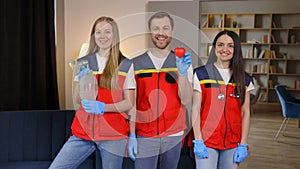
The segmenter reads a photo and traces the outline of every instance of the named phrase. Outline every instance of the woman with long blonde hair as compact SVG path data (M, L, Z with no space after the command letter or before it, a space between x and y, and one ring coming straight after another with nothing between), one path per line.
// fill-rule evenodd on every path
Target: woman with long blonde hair
M100 151L102 162L102 168L109 169L121 169L124 155L125 156L126 145L129 129L128 115L127 111L131 109L134 103L134 90L130 90L126 84L126 75L130 65L130 61L123 56L119 48L119 33L117 23L110 17L103 16L99 18L94 22L90 36L88 54L77 61L80 62L84 61L88 62L88 68L82 69L78 76L79 84L83 78L92 71L97 80L98 90L96 98L94 99L79 98L80 105L75 115L72 125L72 135L62 148L49 168L77 168L90 154L96 150Z

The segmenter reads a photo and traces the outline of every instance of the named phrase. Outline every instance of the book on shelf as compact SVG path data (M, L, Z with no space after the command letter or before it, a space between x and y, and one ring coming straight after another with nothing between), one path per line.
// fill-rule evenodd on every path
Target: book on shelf
M205 20L201 26L201 28L205 28L207 24L207 20Z
M253 71L257 73L265 73L265 64L258 64L254 66Z
M265 64L260 64L260 73L265 73Z
M256 72L258 73L262 73L261 69L262 71L262 65L260 64L258 64L256 70L257 68Z
M295 89L300 90L300 80L295 80Z
M259 55L258 58L263 58L265 52L264 48L263 50L261 50Z
M256 73L257 71L257 65L256 64L252 64L252 73Z
M269 88L274 88L273 81L271 80L269 80Z
M267 66L269 66L268 62L266 62L264 67L265 67L264 73L268 73L269 69L269 67Z
M293 44L297 43L296 42L296 38L295 35L291 35L290 39L290 43Z
M271 52L272 51L268 49L266 50L265 50L264 54L264 58L270 58Z
M252 73L253 71L253 64L250 63L249 66L248 73Z
M270 58L275 58L273 59L277 58L275 50L271 50L271 53Z
M221 18L218 23L218 28L221 28L222 26L222 18Z
M268 35L263 35L262 38L262 43L268 43Z
M274 35L271 35L272 43L277 43L275 38Z
M254 47L253 52L253 58L257 58L258 56L258 51L256 47Z
M246 58L253 58L253 50L252 49L248 49L246 53Z
M270 73L277 73L277 66L275 65L270 65Z
M265 64L249 64L248 71L250 73L265 73Z

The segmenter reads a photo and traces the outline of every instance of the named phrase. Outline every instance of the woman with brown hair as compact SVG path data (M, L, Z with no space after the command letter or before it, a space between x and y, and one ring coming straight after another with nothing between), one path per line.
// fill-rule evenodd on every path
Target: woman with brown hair
M254 89L251 76L246 73L244 67L240 40L237 34L232 31L224 30L217 34L213 42L213 46L208 63L204 66L195 69L194 78L194 86L192 110L192 114L194 137L194 151L196 159L196 165L197 169L232 169L237 168L237 164L244 161L248 154L248 145L247 141L250 123L250 91Z

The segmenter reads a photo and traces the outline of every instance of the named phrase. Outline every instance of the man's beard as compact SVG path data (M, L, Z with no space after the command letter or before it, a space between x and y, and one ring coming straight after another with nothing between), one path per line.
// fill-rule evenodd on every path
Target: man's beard
M166 35L156 34L155 37L151 36L151 39L153 43L157 48L161 49L165 49L170 43L172 39L173 38ZM159 38L163 38L167 41L165 42L161 45L159 42Z

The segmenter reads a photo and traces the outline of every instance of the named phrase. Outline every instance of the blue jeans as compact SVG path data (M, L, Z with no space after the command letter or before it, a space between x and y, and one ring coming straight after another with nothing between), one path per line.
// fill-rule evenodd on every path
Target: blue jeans
M71 136L67 142L64 145L48 169L75 169L87 158L97 149L99 150L101 155L102 161L102 168L107 169L122 169L123 158L125 154L126 143L126 139L120 140L98 141L96 142L82 139L75 136Z
M177 167L179 160L181 150L182 140L182 136L173 136L157 138L150 138L137 136L138 146L138 150L137 157L135 161L135 169L157 169L155 168L164 169L177 169Z
M209 157L206 159L202 159L198 157L195 154L196 162L196 169L236 169L237 167L237 163L234 163L233 158L236 148L225 150L220 150L209 148L207 148Z

